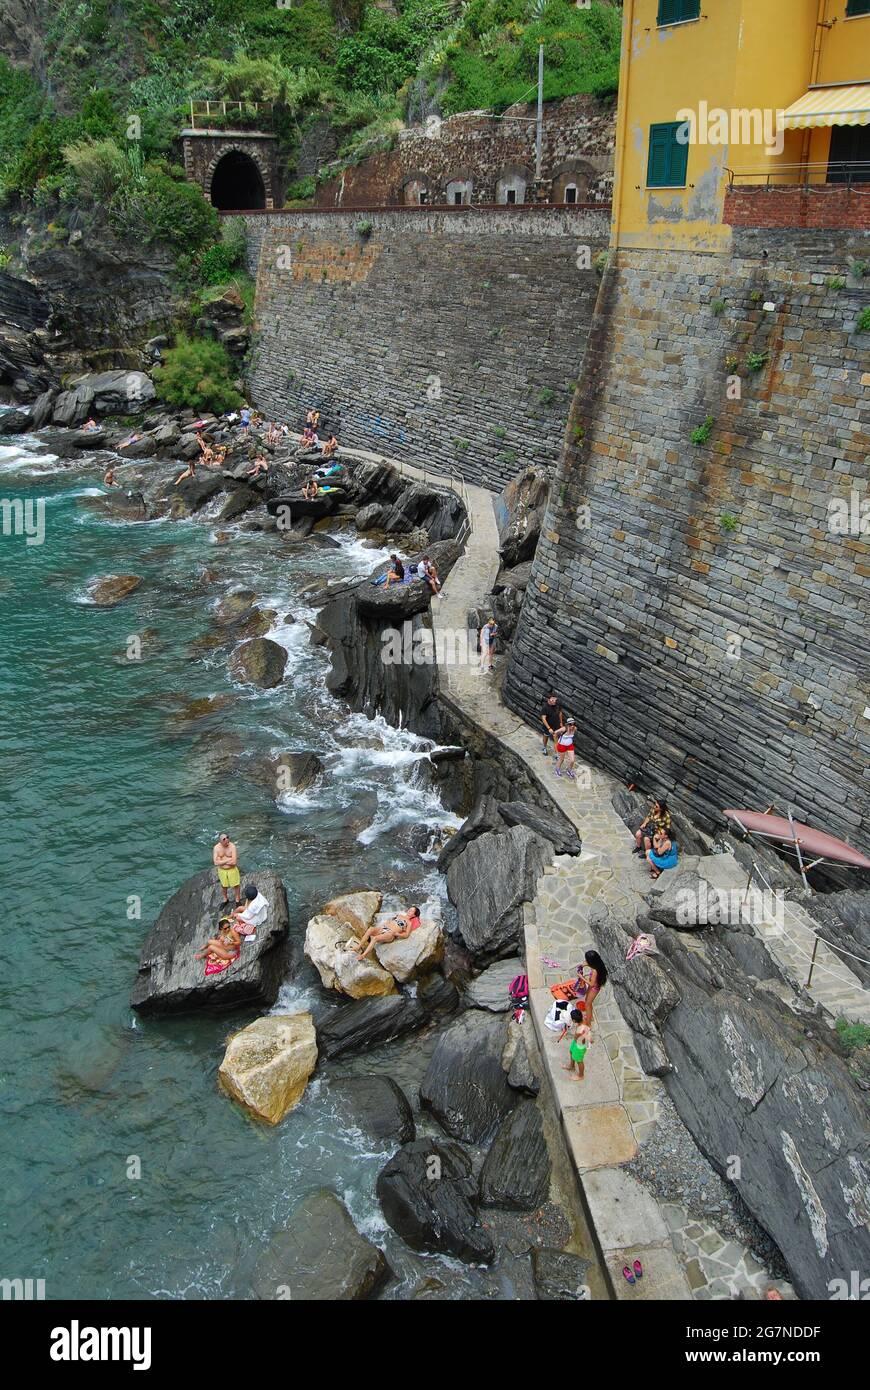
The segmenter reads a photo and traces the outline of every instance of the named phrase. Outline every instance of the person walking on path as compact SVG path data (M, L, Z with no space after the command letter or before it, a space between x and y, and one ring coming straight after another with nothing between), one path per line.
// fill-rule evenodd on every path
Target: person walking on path
M544 699L541 709L541 721L544 727L543 742L543 755L548 756L550 739L552 739L555 747L556 730L564 724L564 715L555 693L551 691Z
M498 629L495 621L491 616L480 630L479 636L480 654L480 667L481 673L493 673L493 659L494 641Z
M230 840L226 832L221 832L213 851L213 864L217 870L219 881L223 891L223 904L229 904L228 891L233 888L235 895L235 906L239 907L241 903L240 890L240 871L238 864L236 845Z
M556 765L554 769L556 777L561 776L563 771L570 780L576 780L574 771L576 727L576 721L569 717L562 726L557 729L555 734L556 746Z

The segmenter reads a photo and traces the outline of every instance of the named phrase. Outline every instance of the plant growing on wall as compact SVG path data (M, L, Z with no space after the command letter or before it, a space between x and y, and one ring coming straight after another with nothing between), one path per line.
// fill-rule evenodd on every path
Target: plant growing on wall
M832 276L827 279L826 283L829 290L838 291L844 288L846 283L846 278L842 276Z
M753 373L760 373L770 360L770 351L752 352L747 355L746 364L749 371Z
M738 519L733 513L725 512L720 515L719 522L721 529L727 533L732 533L738 528Z
M711 311L715 317L719 317L725 312L726 304L724 300L717 298L711 302Z
M359 235L365 239L366 239L372 234L373 228L373 223L369 220L362 220L357 223L356 228Z
M756 304L762 300L763 296L763 291L756 289L751 292L750 299L752 303Z
M727 371L731 374L735 373L739 366L739 357L732 355L728 355L725 360L725 364Z
M860 259L854 259L851 264L851 273L856 279L864 278L870 271L870 262Z
M712 432L714 424L714 418L708 415L702 424L692 431L691 438L693 444L698 445L702 445L707 442Z
M866 332L870 331L870 306L864 308L858 316L856 323L856 330L859 332Z
M538 398L538 402L543 406L549 405L554 400L554 391L549 387L544 387L541 391Z
M600 278L603 275L609 263L609 252L603 249L595 259L593 266L596 273Z

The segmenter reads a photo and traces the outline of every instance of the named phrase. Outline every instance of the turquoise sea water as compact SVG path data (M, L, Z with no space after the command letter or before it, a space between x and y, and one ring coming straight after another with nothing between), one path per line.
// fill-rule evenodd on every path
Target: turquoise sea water
M277 1130L257 1125L218 1091L216 1076L227 1034L255 1015L142 1022L127 1006L141 944L162 903L188 875L209 864L214 836L226 827L237 841L244 870L273 865L286 882L298 965L277 1007L324 1007L316 977L300 956L305 920L327 896L365 883L437 911L444 883L412 837L455 821L420 780L424 741L344 711L325 691L326 656L310 646L298 591L315 576L367 572L379 558L348 532L340 550L286 550L278 537L228 530L222 544L211 519L126 525L108 522L86 504L101 489L99 464L59 465L35 439L23 438L0 447L0 498L45 499L45 543L28 547L23 536L0 535L0 709L6 945L0 982L0 1160L4 1177L0 1214L2 1277L45 1278L47 1298L246 1297L249 1265L304 1193L325 1183L344 1197L359 1226L384 1246L399 1277L389 1296L406 1297L427 1274L438 1273L454 1297L512 1296L451 1263L413 1256L386 1230L374 1196L374 1179L387 1154L340 1126L329 1101L329 1076L385 1067L412 1095L435 1041L435 1032L357 1060L321 1067L302 1104ZM225 656L190 647L209 627L209 605L238 585L252 588L280 615L273 634L289 649L288 678L276 692L252 693L229 679ZM280 806L249 775L251 759L290 748L315 748L327 768L317 788ZM86 601L86 582L96 575L127 572L143 576L141 588L116 608L102 611ZM226 705L198 719L183 717L191 700L226 696ZM128 638L151 630L142 661L127 660ZM226 734L239 736L240 751L226 750ZM132 898L141 899L141 918L129 915Z

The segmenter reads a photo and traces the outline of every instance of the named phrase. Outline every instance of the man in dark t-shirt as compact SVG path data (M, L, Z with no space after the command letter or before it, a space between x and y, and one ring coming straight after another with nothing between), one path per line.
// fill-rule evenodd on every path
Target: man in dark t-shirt
M544 699L541 706L541 720L543 727L543 755L547 757L549 741L554 738L555 731L563 726L565 721L561 707L555 694L551 691Z

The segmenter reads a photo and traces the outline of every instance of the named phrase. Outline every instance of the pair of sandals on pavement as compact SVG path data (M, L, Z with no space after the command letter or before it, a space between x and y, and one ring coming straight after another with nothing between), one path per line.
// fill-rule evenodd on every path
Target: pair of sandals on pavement
M628 1265L624 1266L622 1272L624 1277L629 1284L633 1285L643 1278L643 1268L640 1260L636 1259L633 1263L633 1268L629 1267Z

